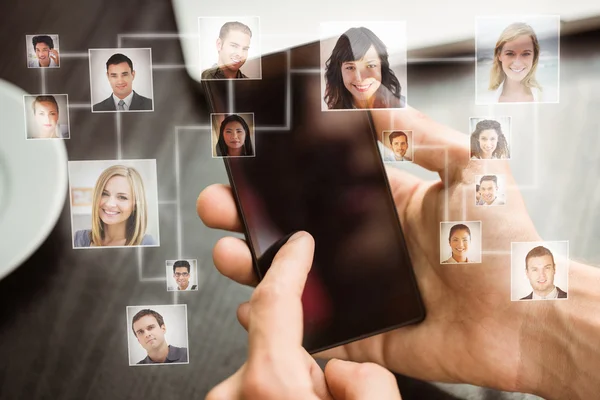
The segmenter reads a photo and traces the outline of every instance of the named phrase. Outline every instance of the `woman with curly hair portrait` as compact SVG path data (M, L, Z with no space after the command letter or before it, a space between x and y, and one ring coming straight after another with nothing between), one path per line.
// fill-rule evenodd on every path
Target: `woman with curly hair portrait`
M510 154L508 144L506 137L502 131L502 126L498 121L485 119L478 122L473 133L471 135L471 159L510 159Z

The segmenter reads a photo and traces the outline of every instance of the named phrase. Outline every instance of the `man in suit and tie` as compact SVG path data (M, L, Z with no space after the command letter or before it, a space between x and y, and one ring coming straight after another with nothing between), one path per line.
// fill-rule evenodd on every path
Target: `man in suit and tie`
M559 287L554 285L554 276L556 272L556 267L553 255L547 247L538 246L529 251L525 259L526 265L526 274L534 291L527 296L520 299L523 300L542 300L567 298L567 292L563 291Z
M111 56L106 63L107 73L107 77L112 88L113 92L107 99L94 105L92 111L128 111L153 110L152 99L137 94L133 89L132 85L135 78L135 72L131 59L123 54L118 53Z

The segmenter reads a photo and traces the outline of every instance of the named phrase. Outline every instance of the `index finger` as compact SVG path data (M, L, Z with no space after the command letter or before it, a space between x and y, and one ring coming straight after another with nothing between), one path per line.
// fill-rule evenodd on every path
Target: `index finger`
M211 228L222 229L235 232L243 232L243 228L236 206L231 187L227 185L219 184L214 184L205 188L199 195L196 204L198 214L205 225Z
M297 232L279 250L264 278L255 290L250 300L250 317L248 329L249 339L249 359L259 353L266 351L270 354L284 354L294 347L301 347L303 332L303 312L301 299L305 283L312 263L314 251L314 239L307 232Z

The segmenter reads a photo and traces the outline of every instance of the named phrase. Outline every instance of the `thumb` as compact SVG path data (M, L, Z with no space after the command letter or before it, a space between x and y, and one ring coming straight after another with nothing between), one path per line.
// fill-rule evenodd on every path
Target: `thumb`
M391 400L401 400L397 382L393 374L384 368L374 363L358 363L333 359L327 363L324 373L326 381L330 392L335 400L368 400L372 399Z

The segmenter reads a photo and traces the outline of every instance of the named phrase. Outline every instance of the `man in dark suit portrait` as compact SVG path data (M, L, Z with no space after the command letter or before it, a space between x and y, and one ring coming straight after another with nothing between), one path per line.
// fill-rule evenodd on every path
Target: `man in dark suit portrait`
M107 77L112 88L113 92L107 99L94 105L92 111L128 111L149 110L153 109L152 99L140 95L135 92L132 87L135 76L135 72L131 59L123 54L118 53L111 56L106 63L107 73Z
M526 268L526 274L534 291L527 296L520 299L523 300L541 300L567 298L567 293L554 285L554 278L556 271L556 267L553 255L548 249L542 246L538 246L529 251L525 258Z

